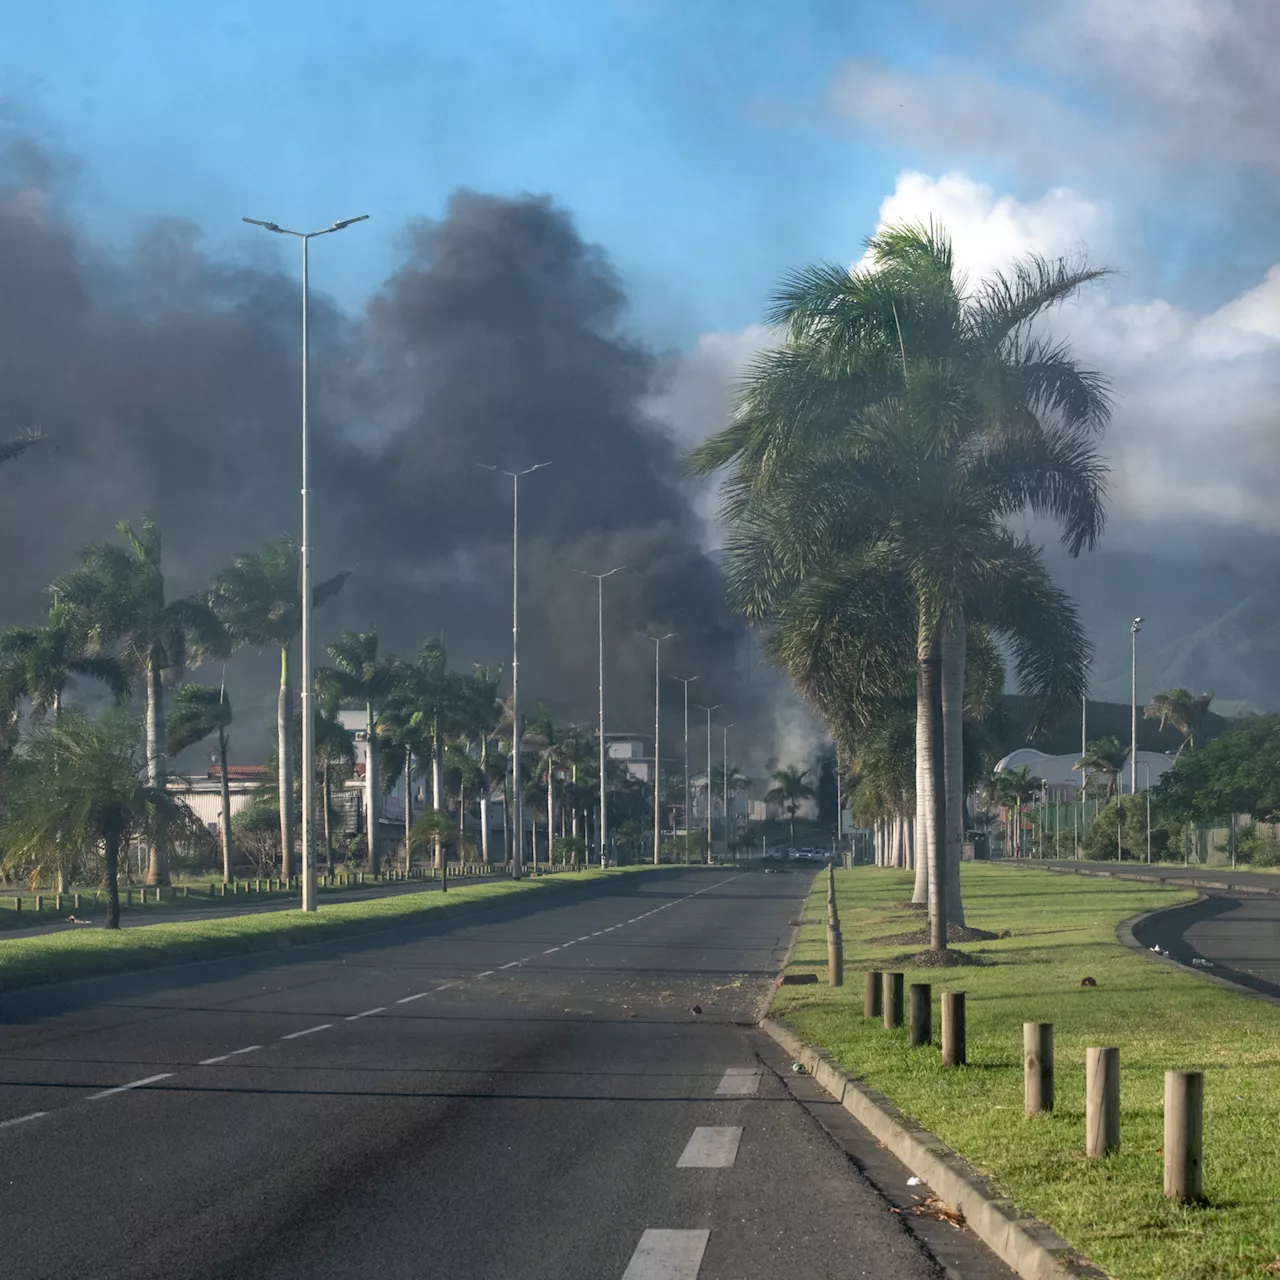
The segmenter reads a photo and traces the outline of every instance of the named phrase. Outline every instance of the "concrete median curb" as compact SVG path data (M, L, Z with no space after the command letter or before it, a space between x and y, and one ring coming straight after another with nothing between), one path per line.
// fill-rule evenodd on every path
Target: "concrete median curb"
M769 1015L759 1026L814 1078L847 1112L946 1203L960 1212L977 1237L1024 1280L1106 1280L1106 1275L1038 1219L1017 1210L1013 1202L996 1191L988 1179L938 1138L897 1108L891 1100L852 1077L813 1046L805 1044L794 1031Z

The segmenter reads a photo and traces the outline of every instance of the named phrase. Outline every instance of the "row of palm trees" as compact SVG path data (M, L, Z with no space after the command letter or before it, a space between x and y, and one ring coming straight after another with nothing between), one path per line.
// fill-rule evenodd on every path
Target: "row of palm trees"
M914 703L914 801L932 949L946 951L949 921L962 920L958 875L964 792L964 733L968 659L978 648L986 665L1008 654L1020 685L1046 718L1082 697L1089 648L1071 601L1052 583L1039 549L1013 528L1027 513L1057 524L1070 555L1094 546L1104 526L1105 468L1096 446L1111 412L1106 383L1047 333L1046 314L1107 273L1087 265L1028 258L972 286L957 270L948 238L936 225L887 226L869 240L866 266L821 265L800 270L784 280L768 318L783 341L757 359L745 380L733 422L691 455L696 473L727 470L722 511L728 530L726 561L731 603L767 631L767 651L824 719L846 760L859 767L885 751L884 734L901 736ZM900 768L876 778L876 787L906 799Z

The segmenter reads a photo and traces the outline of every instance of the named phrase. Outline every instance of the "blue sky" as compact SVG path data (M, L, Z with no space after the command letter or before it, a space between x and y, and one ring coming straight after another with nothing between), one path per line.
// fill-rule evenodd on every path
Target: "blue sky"
M81 164L70 198L77 214L108 240L126 239L148 215L178 215L198 223L212 248L234 251L254 234L238 222L242 213L306 227L367 211L372 221L322 246L315 279L353 307L393 268L406 218L439 213L449 192L462 185L501 193L546 192L573 211L585 236L602 244L621 269L635 300L637 325L654 342L683 344L700 330L740 328L755 319L771 284L785 267L810 257L853 257L911 149L854 135L829 109L829 86L846 57L872 59L908 70L925 68L944 44L953 59L984 32L918 19L935 4L744 1L714 4L653 0L551 2L309 4L119 0L111 5L76 2L10 8L0 58L0 81L14 108Z

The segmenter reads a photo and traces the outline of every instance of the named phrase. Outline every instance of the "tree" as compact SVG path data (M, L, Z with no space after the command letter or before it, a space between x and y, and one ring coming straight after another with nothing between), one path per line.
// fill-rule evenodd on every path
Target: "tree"
M801 804L815 796L814 788L807 783L808 770L800 770L794 767L785 767L771 773L775 785L765 794L765 802L783 807L789 816L791 847L795 846L794 821Z
M1179 747L1175 760L1187 746L1193 753L1195 749L1195 736L1202 726L1214 696L1213 692L1195 696L1184 688L1176 688L1155 696L1144 710L1144 717L1158 720L1161 731L1169 723L1183 735L1184 741Z
M185 748L216 733L221 789L220 838L224 883L232 880L231 812L228 770L228 731L232 718L232 709L224 687L215 688L192 683L181 685L175 696L168 723L169 748L173 756L178 756Z
M1085 754L1073 767L1081 771L1086 775L1099 774L1107 778L1108 782L1107 794L1111 795L1115 794L1119 777L1123 771L1127 756L1126 749L1115 736L1107 736L1088 744L1088 748Z
M107 928L119 928L118 872L120 851L134 834L146 833L155 849L163 847L180 835L196 840L208 838L203 826L185 803L151 781L153 757L143 751L143 734L134 718L115 708L94 719L67 708L55 719L33 727L17 760L3 830L0 834L9 865L39 865L60 846L82 851L88 856L101 847L107 896Z
M1059 521L1071 555L1093 545L1103 527L1103 467L1094 445L1111 411L1104 382L1043 334L1043 315L1105 272L1029 258L971 290L956 273L947 236L935 227L896 226L870 238L871 267L818 266L797 272L783 284L769 320L785 332L785 345L760 357L747 380L733 423L692 454L692 468L704 474L732 464L723 512L730 531L726 560L732 603L751 618L776 624L798 594L817 588L831 611L852 596L889 593L913 621L902 638L913 641L917 713L917 795L929 864L931 945L943 951L948 930L944 885L959 893L954 873L962 837L963 715L968 609L996 592L1002 622L1016 621L1019 577L1029 571L1038 586L1048 579L1036 550L1006 526L1027 511ZM1057 650L1058 663L1031 663L1045 687L1044 713L1081 696L1088 647L1065 597L1043 592L1040 622L1054 613L1069 624L1069 635L1033 628Z
M332 826L333 808L333 784L350 777L355 768L353 736L340 722L336 698L318 696L314 723L315 755L319 775L323 820L323 838L328 873L332 876L334 868L334 847Z
M403 675L403 665L391 655L380 654L376 628L366 632L346 631L326 647L333 665L316 671L316 686L326 696L365 705L366 722L365 806L370 870L376 874L379 866L377 843L381 792L378 777L378 716L383 706L392 695Z
M502 709L498 699L498 690L502 677L501 666L491 668L477 665L462 684L459 713L462 734L467 740L479 743L479 759L482 778L480 790L481 859L486 862L490 861L489 842L489 799L495 784L502 785L503 774L496 776L490 767L491 741L501 722Z
M82 550L80 566L57 580L52 589L77 614L76 626L95 654L111 653L130 670L144 679L146 691L146 743L149 785L160 790L167 770L162 678L181 676L191 658L197 663L209 657L226 655L230 639L208 604L192 595L169 601L166 597L160 529L148 518L136 532L128 522L120 522L116 527L126 546L102 542ZM168 864L159 845L151 845L147 884L169 884Z
M34 715L39 717L60 707L63 695L75 676L89 677L103 683L118 702L126 701L131 692L130 671L112 655L94 652L84 634L80 615L70 605L56 604L50 610L48 621L43 627L14 627L0 633L0 661L9 672L9 697L28 697Z
M281 823L281 875L289 880L294 846L294 771L292 755L293 711L290 647L301 630L302 614L299 549L291 537L284 536L257 552L236 554L231 567L215 577L208 601L236 644L261 649L278 649L280 654L280 683L277 706L278 809ZM317 609L338 593L350 575L347 570L312 586L312 606Z
M1272 822L1280 820L1280 715L1250 717L1197 750L1180 757L1152 791L1153 805L1164 815L1180 820L1204 821L1230 814L1248 814L1258 821Z
M1012 827L1015 834L1012 844L1013 857L1021 856L1022 851L1022 806L1033 801L1040 788L1040 781L1032 776L1028 765L1016 768L997 772L992 777L991 789L994 797L1009 814Z

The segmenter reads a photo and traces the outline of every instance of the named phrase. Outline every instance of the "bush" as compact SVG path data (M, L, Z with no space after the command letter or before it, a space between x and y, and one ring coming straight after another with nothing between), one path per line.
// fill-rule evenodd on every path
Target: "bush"
M1260 829L1256 826L1237 832L1236 847L1237 861L1257 867L1271 867L1280 866L1280 840L1273 831Z

